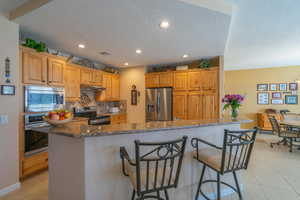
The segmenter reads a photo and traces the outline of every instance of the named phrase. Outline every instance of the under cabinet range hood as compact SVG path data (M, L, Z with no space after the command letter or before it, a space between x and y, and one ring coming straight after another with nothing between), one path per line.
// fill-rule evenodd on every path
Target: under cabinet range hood
M107 89L101 86L93 85L81 85L80 88L82 90L97 91L102 91Z

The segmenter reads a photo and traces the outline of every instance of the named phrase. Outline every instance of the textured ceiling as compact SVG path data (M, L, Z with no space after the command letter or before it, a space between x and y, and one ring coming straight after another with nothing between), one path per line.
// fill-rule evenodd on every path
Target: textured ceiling
M185 54L190 54L188 60L192 60L204 57L210 57L224 54L225 47L229 30L231 16L226 14L180 1L172 0L105 0L101 1L97 0L90 0L86 1L78 0L61 0L55 0L15 21L21 25L21 32L24 37L32 37L35 39L45 41L50 47L72 53L75 55L85 57L108 64L121 67L127 61L130 66L149 65L167 63L175 63L185 61L181 56ZM159 29L159 22L165 19L170 21L170 28L166 30ZM104 50L112 54L109 56L103 56L98 54ZM77 46L80 42L86 45L86 49L78 49ZM144 52L139 56L134 51L139 48Z

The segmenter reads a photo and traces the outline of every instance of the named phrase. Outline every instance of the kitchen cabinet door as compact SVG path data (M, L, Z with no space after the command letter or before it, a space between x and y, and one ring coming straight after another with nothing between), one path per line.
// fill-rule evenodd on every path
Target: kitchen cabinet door
M97 102L98 101L111 101L112 99L112 74L108 73L103 73L103 87L106 89L98 92L97 91L96 98L95 96Z
M65 77L64 75L65 81L65 93L66 101L73 102L71 101L76 101L80 99L80 68L76 67L68 66L66 66L65 73Z
M92 75L93 79L92 77L92 81L95 85L100 86L102 86L103 82L102 84L103 79L103 75L102 71L98 70L93 70Z
M202 106L203 102L202 101L201 94L197 93L190 93L188 96L188 120L198 120L202 119Z
M212 69L208 69L210 70L203 70L201 73L201 77L200 81L201 89L205 91L212 91L212 90L216 91L218 89L219 79L219 75L218 70Z
M152 88L159 87L159 74L157 73L148 73L150 74L146 74L145 77L145 82L146 88Z
M48 58L48 84L52 86L64 86L64 76L65 62L61 60L52 58Z
M201 86L201 71L194 71L192 72L188 72L188 89L191 90L200 90Z
M203 116L201 117L205 120L215 119L219 118L219 104L218 95L214 93L207 93L209 94L204 94L200 97L202 97L202 110Z
M173 73L171 72L163 72L159 74L159 87L173 87Z
M23 52L22 54L23 60L22 58L23 74L23 83L26 84L33 84L46 85L47 83L47 57L41 54L33 52Z
M93 74L93 70L89 69L81 69L80 79L80 83L84 85L88 85L92 84Z
M186 72L175 72L174 75L174 87L173 87L175 91L184 91L188 89L188 73Z
M184 92L174 92L173 95L173 117L174 119L178 119L185 120L187 117L187 94Z
M111 93L113 101L114 100L120 100L120 76L118 75L113 75L111 76L112 84L112 90L111 88L112 92Z

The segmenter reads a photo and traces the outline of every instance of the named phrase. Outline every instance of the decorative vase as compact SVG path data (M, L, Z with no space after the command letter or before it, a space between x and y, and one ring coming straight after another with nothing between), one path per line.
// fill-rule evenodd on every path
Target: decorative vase
M231 108L231 116L232 120L237 120L238 114L238 109L236 108Z

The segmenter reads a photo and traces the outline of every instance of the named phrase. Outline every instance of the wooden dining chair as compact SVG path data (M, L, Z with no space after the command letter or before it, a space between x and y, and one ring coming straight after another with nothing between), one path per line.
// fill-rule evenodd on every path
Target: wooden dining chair
M271 148L275 145L285 144L289 146L289 151L292 152L293 150L293 141L300 138L300 133L298 129L294 129L290 127L286 126L281 126L277 120L274 116L270 116L269 118L270 124L271 122L272 130L273 134L278 136L281 140L277 142L274 142L270 144Z
M185 136L180 139L171 141L153 143L141 142L138 140L135 141L135 160L131 160L124 146L120 148L120 154L122 161L122 168L124 176L129 176L133 189L132 200L136 200L135 199L137 195L137 200L152 199L164 200L161 196L160 192L164 192L165 200L168 200L169 200L168 189L177 187L181 170L182 163L184 155L187 137Z

